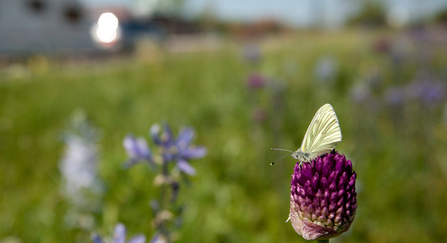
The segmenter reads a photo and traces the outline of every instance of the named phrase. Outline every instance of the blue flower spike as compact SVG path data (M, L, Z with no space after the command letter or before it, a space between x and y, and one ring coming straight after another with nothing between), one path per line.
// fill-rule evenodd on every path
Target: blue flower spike
M165 162L175 161L178 169L183 172L189 175L195 175L196 171L188 162L188 160L193 159L201 158L205 156L207 152L206 148L199 146L191 146L191 143L194 137L195 133L193 129L189 127L182 129L178 135L177 139L174 139L172 132L168 124L164 122L163 126L163 130L158 124L153 125L150 130L150 134L155 144L161 147L162 151L162 156Z

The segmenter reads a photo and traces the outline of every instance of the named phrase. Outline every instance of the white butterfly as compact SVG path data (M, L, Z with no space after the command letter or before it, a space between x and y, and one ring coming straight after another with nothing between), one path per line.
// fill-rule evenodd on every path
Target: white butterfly
M299 149L295 152L287 150L271 148L274 150L282 150L292 152L292 157L299 160L300 163L309 162L321 155L328 153L337 146L338 143L342 140L342 136L337 117L333 108L330 104L325 104L317 111L310 124L307 130L301 145ZM273 165L276 161L270 164Z

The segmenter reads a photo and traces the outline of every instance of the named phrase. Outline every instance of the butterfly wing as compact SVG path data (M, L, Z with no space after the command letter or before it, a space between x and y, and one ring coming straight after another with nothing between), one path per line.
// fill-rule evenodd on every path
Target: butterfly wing
M324 154L329 152L336 147L337 144L342 140L342 136L341 131L339 125L338 119L333 108L330 104L325 104L317 111L310 124L307 130L300 148L302 152L311 154L313 158Z

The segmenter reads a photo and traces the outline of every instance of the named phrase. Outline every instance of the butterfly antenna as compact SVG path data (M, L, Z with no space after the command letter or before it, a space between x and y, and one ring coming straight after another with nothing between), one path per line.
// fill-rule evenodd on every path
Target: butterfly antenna
M280 151L286 151L292 153L294 152L289 150L276 148L271 148L271 150Z
M285 155L275 161L269 164L272 165L276 163L276 162L289 155Z

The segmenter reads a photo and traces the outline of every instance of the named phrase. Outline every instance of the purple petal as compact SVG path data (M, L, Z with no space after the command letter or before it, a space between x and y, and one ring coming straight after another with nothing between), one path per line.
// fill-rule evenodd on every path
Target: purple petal
M135 139L135 137L131 135L129 135L125 137L123 141L123 145L129 157L133 159L145 159L149 160L151 155L150 150L145 139L141 138Z
M207 149L203 147L199 146L200 147L191 147L187 149L180 152L180 156L185 159L187 160L190 159L200 158L204 157L207 153Z
M176 165L180 170L189 175L195 175L196 171L187 161L183 160L178 160Z
M147 143L145 139L140 137L140 138L137 139L137 147L140 153L142 158L144 158L149 159L151 155L150 150Z
M129 156L130 157L135 157L134 154L134 149L136 142L136 140L134 136L129 134L123 140L123 145L125 149Z
M161 141L164 142L162 143L169 144L173 142L173 135L171 130L168 124L169 123L164 122L163 125L163 132L165 137L165 141Z
M176 142L180 149L182 150L187 148L191 142L194 136L194 130L188 127L183 129L182 129L179 134Z
M143 235L138 235L134 237L127 242L129 243L145 243L146 239L147 238Z
M93 243L103 243L102 238L97 234L92 234L91 239Z
M126 231L126 229L124 225L120 223L115 226L113 238L113 243L125 243Z

